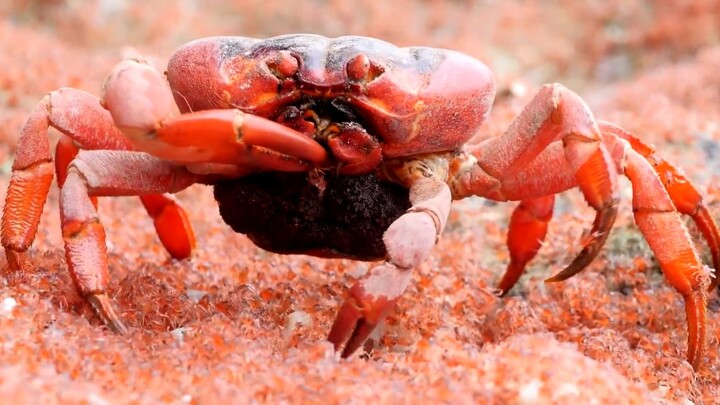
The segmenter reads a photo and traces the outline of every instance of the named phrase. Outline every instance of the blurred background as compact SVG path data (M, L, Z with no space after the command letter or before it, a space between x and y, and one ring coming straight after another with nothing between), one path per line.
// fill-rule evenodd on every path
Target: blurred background
M373 36L402 46L421 45L450 48L465 52L488 63L502 84L520 77L535 84L559 79L575 88L591 81L600 84L628 78L639 70L688 57L703 47L718 43L720 36L720 2L715 0L581 0L397 0L393 1L299 0L292 1L262 0L158 0L151 2L140 0L10 0L0 5L0 13L12 28L4 27L3 56L10 58L23 58L23 36L29 30L52 37L46 48L47 57L51 58L58 44L79 48L95 53L117 53L123 46L132 46L160 57L167 57L174 47L198 37L212 35L235 35L261 38L289 33L316 33L328 36L357 35ZM6 89L8 78L0 76Z

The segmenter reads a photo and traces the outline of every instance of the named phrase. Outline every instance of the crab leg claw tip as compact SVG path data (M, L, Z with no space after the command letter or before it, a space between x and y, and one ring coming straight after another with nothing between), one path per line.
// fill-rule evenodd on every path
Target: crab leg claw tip
M346 344L341 354L341 358L347 358L362 346L372 332L386 317L395 306L397 301L409 282L412 273L406 269L401 269L390 263L384 263L372 269L368 276L353 286L348 297L339 312L328 336L328 339L338 351L343 344Z
M17 252L9 248L5 248L6 259L9 267L11 271L23 271L29 268L29 264L24 252Z
M699 289L689 294L684 296L688 326L688 345L687 360L692 366L694 370L698 370L706 351L706 319L707 297L706 293L703 289Z
M108 296L103 293L89 294L86 298L95 312L103 321L106 326L111 330L116 333L123 335L127 334L128 330L127 328L120 319L113 307Z
M720 281L720 274L717 273L720 272L720 236L718 232L717 226L714 220L705 206L701 205L698 209L696 214L692 216L695 223L701 231L706 240L711 252L713 266L715 271L708 288L708 292L711 292L717 288Z
M585 242L582 250L568 266L557 274L552 277L545 280L546 283L564 281L580 272L595 259L604 245L617 215L617 201L614 200L598 211L590 233Z
M383 297L378 299L365 295L361 292L357 293L358 288L353 288L351 294L341 308L328 336L328 340L332 343L336 351L340 350L340 347L345 344L341 354L341 358L347 358L362 346L372 332L385 317L390 310L395 306L397 299L388 300Z

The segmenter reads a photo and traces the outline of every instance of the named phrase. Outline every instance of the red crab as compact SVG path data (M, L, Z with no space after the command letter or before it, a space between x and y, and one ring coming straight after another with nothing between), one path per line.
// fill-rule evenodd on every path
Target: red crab
M684 297L689 331L687 360L697 369L706 351L706 302L712 271L702 263L679 214L691 215L709 244L715 267L720 263L720 235L698 192L682 174L631 134L613 124L597 121L579 96L558 84L544 86L502 136L466 146L488 115L495 95L494 76L482 62L455 51L427 48L399 48L379 40L361 37L326 38L313 35L291 35L262 40L232 37L205 38L182 46L171 58L165 78L144 61L124 61L117 65L106 80L102 99L69 87L53 91L36 106L23 128L2 219L2 242L12 269L27 268L25 252L32 243L54 172L61 188L60 211L67 263L76 287L112 331L127 331L106 294L108 272L104 231L94 206L96 196L139 195L169 253L178 259L190 256L196 242L185 213L169 195L196 183L212 184L226 222L269 251L381 261L352 287L328 337L345 358L355 351L391 310L412 278L412 270L427 256L442 233L452 200L477 196L499 201L521 201L511 217L507 242L512 259L499 287L507 293L542 244L552 214L555 194L577 186L597 213L591 230L575 260L549 281L564 280L580 271L597 256L614 222L618 201L617 174L625 174L632 184L634 217L670 283ZM55 168L47 136L49 125L64 133L55 152ZM182 115L172 116L173 97Z

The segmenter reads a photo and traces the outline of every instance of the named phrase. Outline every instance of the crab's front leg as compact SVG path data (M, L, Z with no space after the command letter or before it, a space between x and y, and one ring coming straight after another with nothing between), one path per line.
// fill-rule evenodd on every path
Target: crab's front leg
M174 196L167 194L145 194L138 197L152 220L159 239L169 254L176 259L182 259L189 258L195 248L195 235L186 213ZM93 143L81 142L78 135L69 136L65 135L60 138L56 148L55 163L58 187L62 188L64 184L70 164L76 156L80 149L77 145L82 145L87 150L132 150L132 146L129 142L114 126L111 122L110 114L103 110L98 110L99 115L103 120L95 123L94 128L106 131L101 139L92 138ZM98 108L101 100L95 100L91 108ZM94 207L98 207L97 197L91 197ZM87 95L90 102L94 97Z
M339 312L329 334L328 339L338 351L344 343L342 357L347 357L361 347L373 330L384 320L406 288L412 276L412 270L426 258L442 232L446 223L451 203L451 193L446 183L437 179L422 177L413 181L410 186L410 199L412 207L392 224L384 234L383 239L387 250L388 258L385 262L370 269L368 273L350 289L349 295Z
M65 244L66 259L71 276L80 294L86 299L108 327L121 334L127 330L115 312L106 293L109 278L105 237L105 232L102 226L91 198L95 196L106 196L157 195L168 192L173 193L185 188L203 177L189 172L183 167L166 162L141 152L121 151L80 151L68 168L67 174L60 196L60 206L62 233Z

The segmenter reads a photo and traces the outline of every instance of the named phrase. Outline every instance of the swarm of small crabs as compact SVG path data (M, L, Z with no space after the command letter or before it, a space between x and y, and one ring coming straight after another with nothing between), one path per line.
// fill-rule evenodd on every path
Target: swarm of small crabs
M3 212L2 241L10 268L25 271L31 266L25 253L32 243L53 177L61 188L60 209L67 264L76 287L109 328L121 334L127 330L107 296L108 269L104 230L96 211L97 196L139 196L170 256L181 259L191 256L196 240L185 212L171 195L197 182L213 186L223 220L259 246L277 253L349 258L378 262L352 287L327 337L345 358L358 349L394 306L412 279L412 270L429 255L444 229L452 201L473 195L498 201L520 201L510 219L507 243L511 260L498 288L505 293L512 288L541 246L553 213L555 194L578 187L597 215L576 259L548 281L562 281L578 273L598 255L616 218L618 202L618 175L625 174L632 184L634 219L657 257L668 282L684 297L689 331L687 358L694 368L700 367L706 351L707 297L718 281L701 261L680 214L691 216L709 245L715 269L720 263L720 234L698 191L683 174L637 138L614 124L597 120L579 96L559 84L544 85L502 136L467 145L489 114L496 91L492 72L481 62L459 52L429 48L400 48L376 39L361 37L326 38L313 35L291 35L261 40L237 37L215 37L192 41L174 52L164 76L143 60L119 62L107 78L101 98L68 87L51 92L37 104L24 125ZM63 134L53 155L46 135L50 126ZM173 115L175 102L181 114Z

